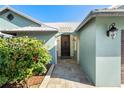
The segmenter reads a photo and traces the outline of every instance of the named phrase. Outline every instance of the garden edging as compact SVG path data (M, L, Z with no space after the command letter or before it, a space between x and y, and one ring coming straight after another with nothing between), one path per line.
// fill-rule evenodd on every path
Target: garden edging
M49 81L53 70L55 66L55 64L52 64L50 68L42 82L40 86L38 87L41 88L46 88L47 85Z

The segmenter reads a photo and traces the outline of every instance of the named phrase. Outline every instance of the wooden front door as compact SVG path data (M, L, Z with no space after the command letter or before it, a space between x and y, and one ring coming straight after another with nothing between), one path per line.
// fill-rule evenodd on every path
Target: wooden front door
M124 31L122 31L121 34L121 82L124 83Z
M65 56L66 57L70 56L70 35L62 35L61 38L61 56Z

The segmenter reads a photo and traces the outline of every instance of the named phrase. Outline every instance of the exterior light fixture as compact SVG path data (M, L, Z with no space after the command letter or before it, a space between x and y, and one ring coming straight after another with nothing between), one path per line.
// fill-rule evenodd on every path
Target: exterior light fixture
M106 34L107 34L107 36L112 38L113 39L116 37L118 30L115 26L117 24L113 23L110 25L109 24L109 29Z

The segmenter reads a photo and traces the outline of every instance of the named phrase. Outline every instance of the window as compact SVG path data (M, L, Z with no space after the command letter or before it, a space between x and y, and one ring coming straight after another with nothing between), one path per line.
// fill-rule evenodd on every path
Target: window
M8 14L7 19L10 21L12 21L14 18L15 17L11 14Z

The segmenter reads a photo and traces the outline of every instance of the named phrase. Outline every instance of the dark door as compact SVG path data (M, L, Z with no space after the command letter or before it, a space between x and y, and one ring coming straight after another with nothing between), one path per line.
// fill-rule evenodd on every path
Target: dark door
M61 38L61 56L67 56L65 57L70 56L70 35L62 35Z
M124 31L122 31L121 36L121 80L123 84L124 82Z

